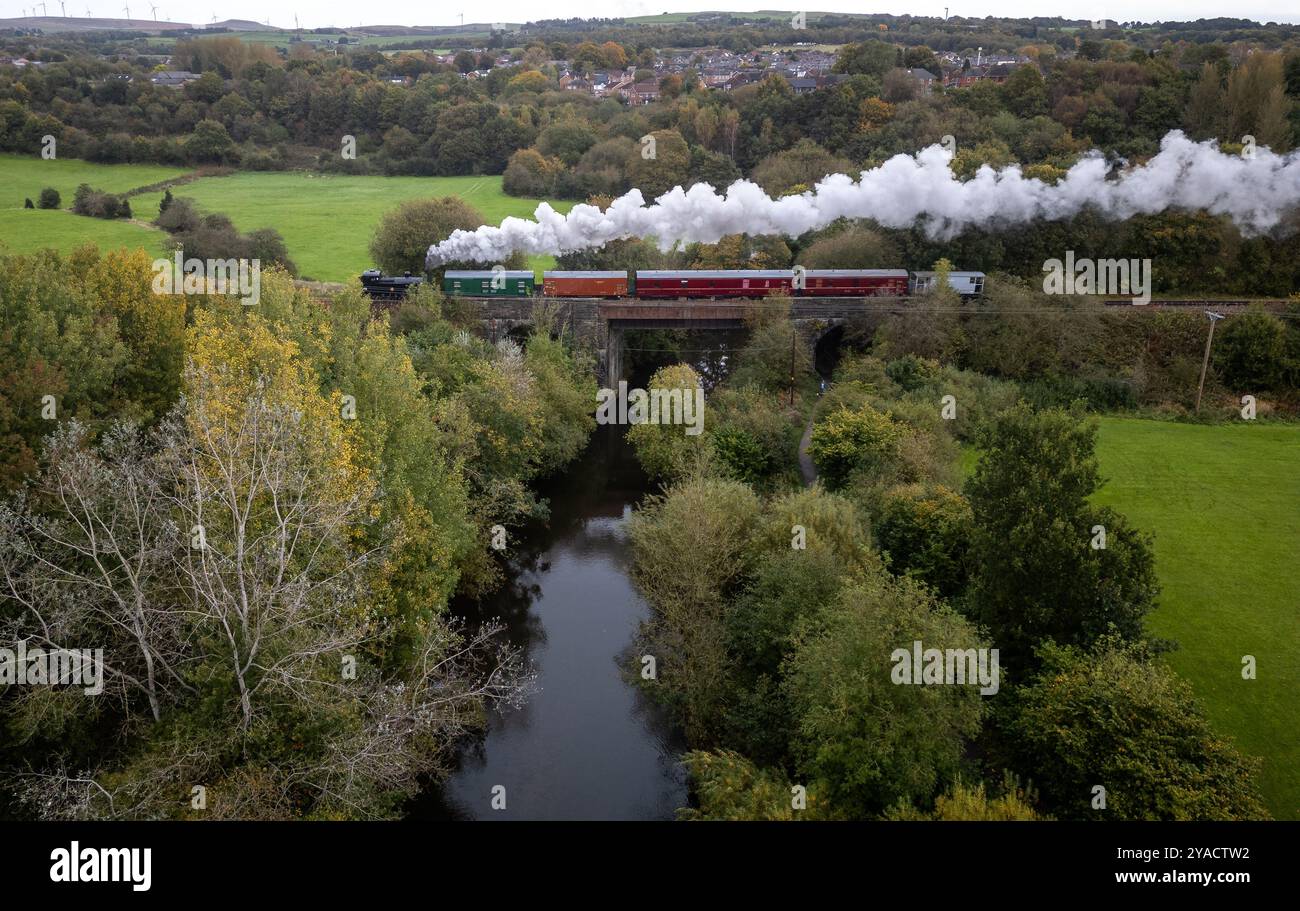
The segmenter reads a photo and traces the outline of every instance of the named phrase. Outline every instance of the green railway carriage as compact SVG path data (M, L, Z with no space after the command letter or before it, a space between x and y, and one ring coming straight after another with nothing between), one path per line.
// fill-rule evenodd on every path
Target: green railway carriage
M481 271L448 271L444 273L443 284L444 293L448 296L475 297L531 297L535 290L535 276L532 271L520 270L485 270Z

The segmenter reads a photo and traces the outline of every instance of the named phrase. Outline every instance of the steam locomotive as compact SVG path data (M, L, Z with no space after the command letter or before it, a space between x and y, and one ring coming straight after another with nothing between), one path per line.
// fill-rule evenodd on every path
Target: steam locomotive
M364 291L376 303L394 303L403 299L409 290L423 283L425 279L421 276L413 276L408 271L402 276L385 276L377 269L364 271L359 277Z

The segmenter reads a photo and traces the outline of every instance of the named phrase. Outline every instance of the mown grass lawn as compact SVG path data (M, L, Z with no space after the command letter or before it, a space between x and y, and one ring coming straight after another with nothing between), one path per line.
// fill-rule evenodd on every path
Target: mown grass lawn
M202 211L227 213L241 231L270 227L281 232L302 277L323 281L350 281L372 265L367 247L382 216L407 200L451 195L460 196L481 212L488 224L496 224L508 216L531 217L539 201L508 196L501 191L501 176L431 177L338 176L296 172L242 172L223 177L206 177L175 188L174 196L193 199ZM132 198L133 209L142 216L155 214L162 194L150 194ZM552 202L557 211L568 212L573 202ZM534 267L549 267L552 258L534 258Z
M1233 738L1241 751L1264 759L1259 779L1265 799L1276 819L1300 819L1300 426L1276 424L1189 425L1108 416L1102 420L1097 450L1106 484L1095 499L1122 512L1139 527L1154 534L1157 572L1164 591L1148 625L1155 634L1177 640L1181 648L1167 656L1168 663L1189 681L1217 731ZM1257 680L1242 680L1242 656L1253 655L1257 662Z

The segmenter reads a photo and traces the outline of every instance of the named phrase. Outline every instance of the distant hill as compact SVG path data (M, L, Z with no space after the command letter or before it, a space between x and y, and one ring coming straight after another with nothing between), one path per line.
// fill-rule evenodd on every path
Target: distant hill
M42 16L28 17L0 18L0 29L39 29L48 33L58 32L108 30L153 33L187 30L225 30L230 32L291 33L296 30L268 25L251 20L231 19L210 23L194 24L153 20L149 18L119 18ZM385 37L410 36L442 36L458 33L486 33L494 24L485 22L451 26L372 25L328 30L333 32L364 36ZM313 29L301 29L302 34L313 34ZM506 24L511 28L518 28L516 24Z
M68 17L44 16L42 17L20 17L0 19L0 29L14 28L19 29L40 29L45 32L111 30L125 30L147 32L160 32L190 29L195 27L190 24L140 18L124 19L89 17Z
M379 37L414 36L424 35L435 36L466 32L480 33L490 31L494 23L467 23L463 25L443 26L365 25L340 30L355 35L365 35ZM517 28L518 24L502 23L495 24L504 24L511 28Z
M286 30L249 20L230 19L204 25L203 28L224 29L235 31L256 31L261 32Z

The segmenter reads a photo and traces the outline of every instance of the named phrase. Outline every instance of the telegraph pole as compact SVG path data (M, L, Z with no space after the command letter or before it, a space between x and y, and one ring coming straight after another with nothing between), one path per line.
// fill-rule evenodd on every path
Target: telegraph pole
M791 322L791 352L790 369L789 392L790 406L793 407L794 403L794 394L795 372L796 349L797 331L792 320Z
M1203 363L1196 400L1195 411L1199 413L1203 390L1207 373L1216 322L1224 318L1222 314L1211 311L1204 311L1211 321L1204 354Z

